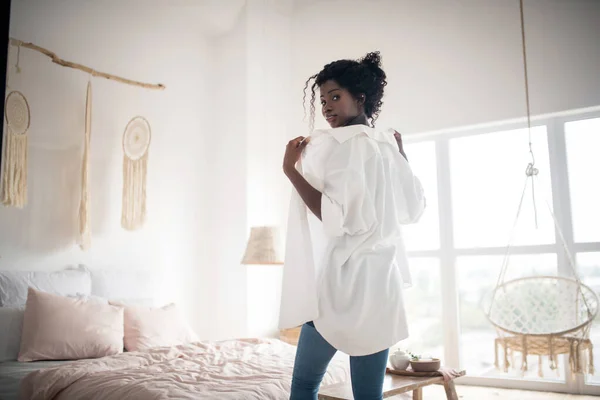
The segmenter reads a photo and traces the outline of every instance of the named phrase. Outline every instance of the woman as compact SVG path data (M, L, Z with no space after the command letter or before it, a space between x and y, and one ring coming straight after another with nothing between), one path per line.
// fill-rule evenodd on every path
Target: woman
M349 355L354 398L359 400L381 399L383 382L390 347L408 336L402 297L402 287L411 285L400 225L417 221L426 206L420 182L410 170L399 133L393 130L377 131L373 127L381 109L386 77L381 67L380 54L368 53L361 61L341 60L330 63L306 82L305 91L313 78L311 101L311 128L314 116L315 88L319 88L322 113L332 129L314 131L309 138L299 137L288 142L283 163L283 170L305 205L313 215L309 216L310 229L298 230L295 237L290 237L290 229L294 229L295 221L292 217L288 224L288 241L281 310L283 326L298 322L303 323L295 361L291 392L291 400L316 399L320 384L330 361L338 350ZM311 290L297 278L309 268L313 259L316 266ZM296 244L309 241L309 250L290 254ZM292 298L289 292L304 285ZM301 172L297 169L302 158Z

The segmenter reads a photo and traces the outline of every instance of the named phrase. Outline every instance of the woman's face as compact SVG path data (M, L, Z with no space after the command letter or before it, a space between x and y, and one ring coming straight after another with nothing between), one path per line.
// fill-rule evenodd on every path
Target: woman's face
M341 87L334 80L329 80L320 85L320 99L322 107L322 113L329 125L333 128L344 126L350 121L363 113L362 103L353 97L349 91Z

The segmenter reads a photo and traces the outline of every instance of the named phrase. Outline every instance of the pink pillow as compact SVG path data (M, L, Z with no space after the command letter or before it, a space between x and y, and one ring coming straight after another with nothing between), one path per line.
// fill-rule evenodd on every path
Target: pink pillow
M23 325L20 349L18 361L53 360L66 360L103 357L123 352L124 320L124 311L122 307L79 299L70 298L48 293L29 288L23 320Z
M171 346L183 344L198 340L196 336L184 320L175 304L172 303L160 308L140 306L125 306L125 333L124 342L126 351L138 351L154 347ZM111 304L120 304L111 302Z

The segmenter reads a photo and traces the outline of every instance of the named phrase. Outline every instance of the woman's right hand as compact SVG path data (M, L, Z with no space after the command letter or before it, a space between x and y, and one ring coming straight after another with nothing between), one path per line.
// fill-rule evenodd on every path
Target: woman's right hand
M283 163L283 167L285 174L289 173L289 171L294 170L296 165L300 158L304 149L309 142L311 138L300 136L290 141L286 147Z

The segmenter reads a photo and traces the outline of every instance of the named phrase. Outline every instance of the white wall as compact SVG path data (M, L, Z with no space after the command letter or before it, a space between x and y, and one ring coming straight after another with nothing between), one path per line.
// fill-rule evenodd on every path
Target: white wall
M292 9L290 0L249 0L246 7L247 75L247 113L248 117L247 136L247 159L248 229L253 226L272 225L280 227L284 235L289 202L288 197L291 189L284 176L282 169L282 160L286 144L292 135L289 125L290 102L291 42L291 31ZM281 282L283 267L249 265L248 270L248 334L252 336L270 336L277 335Z
M363 1L353 0L334 0L296 1L292 46L293 52L293 75L292 86L297 93L296 122L302 118L301 90L307 77L317 72L328 62L342 58L357 58L369 51L380 50L389 80L379 126L392 126L403 132L414 133L521 117L526 114L518 1L478 0L426 0L422 1L396 0ZM584 0L526 0L525 15L531 95L532 114L547 113L600 105L600 82L598 71L600 58L600 2ZM318 115L317 122L323 124Z
M246 336L247 324L246 268L240 264L247 236L247 182L246 161L248 157L247 150L247 119L246 108L247 81L246 72L247 66L246 19L242 17L230 32L211 39L211 68L209 94L211 103L209 120L206 124L207 130L207 163L209 183L203 192L207 199L206 218L209 224L209 262L205 267L210 277L203 286L203 290L210 295L211 309L207 312L212 323L211 338L239 337Z
M209 160L213 182L211 214L213 242L210 252L218 289L215 299L218 303L220 316L217 336L276 336L282 266L245 266L240 264L251 226L284 225L288 204L287 199L290 189L285 183L281 167L283 152L288 139L289 103L285 97L289 95L291 48L291 3L287 1L248 0L233 31L214 39L213 111L212 116L218 128L211 140Z
M199 290L205 279L207 242L210 238L202 212L205 205L207 183L206 138L208 125L214 123L208 112L207 73L208 43L189 14L168 5L149 7L129 7L115 2L15 0L11 12L11 36L40 45L56 52L60 57L132 79L167 85L166 91L152 91L100 79L93 79L91 164L92 247L85 253L75 245L79 197L86 83L88 78L84 73L52 64L48 58L30 50L22 49L20 61L22 73L17 75L10 69L10 87L23 92L29 101L31 112L29 159L29 203L25 209L0 208L0 269L57 269L82 263L94 268L116 268L147 269L162 276L162 300L175 300L181 304L198 333L204 335L210 328L202 315L204 310L210 310L211 294ZM128 119L141 114L149 120L153 133L148 166L148 220L145 228L132 234L120 228L122 176L121 136ZM13 47L9 61L14 64L17 52Z

